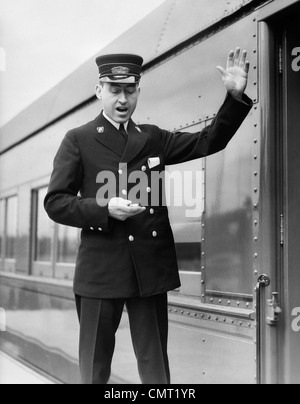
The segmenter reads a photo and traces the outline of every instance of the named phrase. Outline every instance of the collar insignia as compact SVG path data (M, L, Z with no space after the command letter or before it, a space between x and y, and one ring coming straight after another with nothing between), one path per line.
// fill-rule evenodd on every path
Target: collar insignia
M102 126L103 127L99 127L98 126L97 131L99 134L103 134L104 132L104 127Z

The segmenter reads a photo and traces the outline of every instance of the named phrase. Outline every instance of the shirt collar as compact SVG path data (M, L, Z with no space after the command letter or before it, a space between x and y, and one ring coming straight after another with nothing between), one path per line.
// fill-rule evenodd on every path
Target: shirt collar
M120 129L120 125L122 124L118 123L117 123L107 116L107 115L103 110L103 115L107 121L108 120L118 131ZM128 127L129 121L124 124L124 126L126 131L129 132L127 131Z

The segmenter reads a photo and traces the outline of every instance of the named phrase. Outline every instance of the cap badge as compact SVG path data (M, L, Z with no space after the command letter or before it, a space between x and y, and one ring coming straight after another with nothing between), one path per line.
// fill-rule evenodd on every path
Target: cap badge
M104 127L98 127L97 130L99 134L103 134L104 132Z
M130 71L130 69L126 67L122 66L117 66L119 67L115 67L111 69L112 74L117 75L128 75Z

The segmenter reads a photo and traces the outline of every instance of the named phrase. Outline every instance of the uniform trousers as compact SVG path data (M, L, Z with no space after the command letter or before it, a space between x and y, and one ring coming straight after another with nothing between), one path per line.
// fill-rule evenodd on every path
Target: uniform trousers
M80 339L79 354L81 375L83 384L107 384L111 375L111 367L115 346L115 335L119 327L125 304L129 315L130 329L134 350L137 359L139 374L143 384L170 384L170 371L167 351L168 339L168 308L167 293L146 298L112 299L93 299L76 296L76 304L80 325Z

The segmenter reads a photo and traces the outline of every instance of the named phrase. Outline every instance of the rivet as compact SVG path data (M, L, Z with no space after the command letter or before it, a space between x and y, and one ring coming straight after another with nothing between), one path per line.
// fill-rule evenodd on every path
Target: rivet
M231 324L234 324L234 320L231 320Z
M226 317L225 319L224 317L223 322L226 323L227 321Z
M254 192L257 193L258 191L257 187L256 189L255 187Z
M201 270L204 271L205 269L204 265L203 267L202 265Z
M203 280L202 279L201 284L204 284L206 282Z
M212 319L211 318L210 314L208 317L208 320Z
M256 140L255 138L254 143L257 144L258 142L257 138Z
M219 304L223 303L222 302L221 298L219 301Z
M204 337L202 341L204 344L206 341Z
M243 324L244 323L240 322L240 326L243 326Z
M254 176L258 176L258 172L256 170L254 173Z
M254 225L258 225L258 220L255 220L254 223Z
M228 301L227 304L230 305L231 305L231 301Z
M258 158L258 156L256 155L254 155L254 160L257 160Z
M256 48L255 50L254 48L253 53L256 54L257 52Z
M251 323L248 323L248 327L251 328Z
M240 306L240 302L237 302L237 306Z
M258 273L257 269L256 271L255 269L254 274L257 275Z
M257 127L259 125L255 123L254 126L255 127Z
M220 318L216 317L216 321L220 320L218 319Z
M258 258L258 253L255 253L254 256L254 258Z

